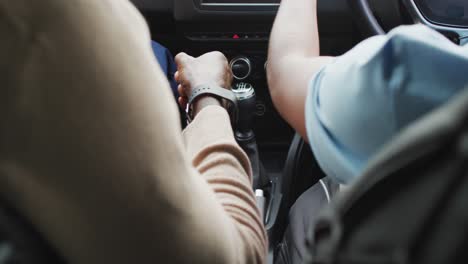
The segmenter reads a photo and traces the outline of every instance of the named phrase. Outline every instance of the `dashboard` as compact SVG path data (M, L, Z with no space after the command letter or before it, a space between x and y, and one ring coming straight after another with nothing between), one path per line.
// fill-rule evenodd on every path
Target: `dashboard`
M139 10L146 14L150 13L164 15L170 14L178 21L215 20L224 20L233 18L248 19L252 21L272 21L276 13L280 0L131 0ZM336 31L349 30L350 15L347 0L318 0L318 8L319 18L323 29Z

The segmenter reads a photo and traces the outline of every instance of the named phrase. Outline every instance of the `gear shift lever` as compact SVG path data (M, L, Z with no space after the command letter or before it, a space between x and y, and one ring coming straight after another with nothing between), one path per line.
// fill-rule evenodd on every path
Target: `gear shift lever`
M251 84L241 82L236 84L232 91L233 91L237 98L238 114L238 122L236 128L235 135L236 139L239 144L247 154L252 164L253 176L253 185L254 189L259 189L268 184L268 178L260 161L259 156L258 149L253 128L256 105L256 98L254 89Z
M236 84L233 91L237 98L238 110L238 120L236 128L236 137L241 140L247 140L254 137L253 129L254 116L256 104L256 97L254 89L252 85L248 83L241 82Z

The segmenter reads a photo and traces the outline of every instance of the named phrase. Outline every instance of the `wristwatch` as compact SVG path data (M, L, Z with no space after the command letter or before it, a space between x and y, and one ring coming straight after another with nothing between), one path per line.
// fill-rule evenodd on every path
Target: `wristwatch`
M193 104L200 96L207 95L213 96L221 101L222 105L228 112L230 117L231 123L233 127L237 122L238 117L237 100L235 94L230 90L217 86L213 84L204 84L195 87L192 92L188 99L187 109L185 109L186 113L187 121L189 123L194 119L194 113Z

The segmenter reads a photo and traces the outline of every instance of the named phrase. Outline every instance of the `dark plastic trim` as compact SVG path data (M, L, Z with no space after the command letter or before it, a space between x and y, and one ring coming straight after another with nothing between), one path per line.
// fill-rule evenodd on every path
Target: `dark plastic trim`
M366 32L362 32L371 36L380 35L386 34L382 27L377 20L372 11L367 0L347 0L353 12L354 17L359 26Z

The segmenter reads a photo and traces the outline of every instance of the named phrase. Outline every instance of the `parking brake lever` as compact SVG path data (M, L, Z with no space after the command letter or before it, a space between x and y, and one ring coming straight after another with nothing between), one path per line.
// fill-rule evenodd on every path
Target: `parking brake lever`
M269 181L259 157L258 147L253 129L256 105L256 98L254 89L252 84L240 82L233 87L233 91L237 97L238 113L238 120L235 132L235 137L240 146L247 154L251 162L253 174L253 189L260 189L268 184Z

